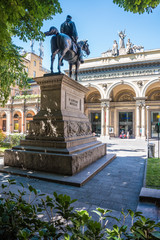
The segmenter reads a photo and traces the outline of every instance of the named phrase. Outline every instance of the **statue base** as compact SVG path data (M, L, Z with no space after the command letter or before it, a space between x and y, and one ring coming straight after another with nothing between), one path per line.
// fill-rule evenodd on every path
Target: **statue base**
M84 113L84 95L89 90L82 85L63 74L52 74L37 78L34 80L41 86L41 109L34 117L30 124L29 134L27 135L25 140L21 140L20 145L12 148L11 150L6 150L4 157L4 165L23 168L32 170L49 172L67 175L73 175L80 171L100 158L106 155L106 144L102 143L92 136L91 125L88 119Z
M124 48L120 48L119 51L119 55L125 55L126 53L126 49Z

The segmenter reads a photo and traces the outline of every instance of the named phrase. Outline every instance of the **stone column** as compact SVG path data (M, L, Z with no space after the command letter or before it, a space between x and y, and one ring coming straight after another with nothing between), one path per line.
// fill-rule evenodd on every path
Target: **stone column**
M109 121L110 117L109 104L106 108L106 136L109 137Z
M145 100L148 98L144 97L137 97L133 98L136 100L136 138L139 138L140 136L140 124L141 126L141 131L142 129L141 136L143 139L145 136ZM142 81L140 81L136 83L139 85L137 86L142 87L143 85ZM140 106L141 108L141 124L140 121Z
M8 110L7 115L7 129L6 133L9 134L11 133L10 128L10 112Z
M149 127L150 129L149 124L150 120L149 111L149 106L146 107L147 113L147 137L146 135L147 139L147 145L149 145Z
M21 131L22 135L24 132L23 128L24 122L23 110L21 113Z
M139 138L140 136L140 112L139 105L137 105L136 110L136 138Z
M10 116L10 130L12 134L14 131L14 126L13 113L13 109L11 109Z
M145 105L142 105L141 119L141 124L142 132L141 135L142 133L141 137L144 138L145 138Z
M104 136L105 120L105 107L104 103L101 103L101 136Z

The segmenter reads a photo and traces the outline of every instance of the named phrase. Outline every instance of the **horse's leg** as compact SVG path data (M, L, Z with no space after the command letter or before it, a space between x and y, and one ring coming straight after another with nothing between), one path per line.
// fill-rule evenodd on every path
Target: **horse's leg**
M60 51L58 49L52 53L51 58L51 73L53 73L53 66L56 54Z
M63 58L62 60L61 58L61 54L58 54L58 72L61 73L61 66Z
M69 48L65 48L59 56L58 61L58 70L60 74L61 72L61 65L63 58L68 50L69 50Z
M78 59L76 63L75 66L76 64L75 73L75 81L78 81L78 72L80 64L80 61Z
M69 67L69 75L71 79L72 76L72 64L70 62Z

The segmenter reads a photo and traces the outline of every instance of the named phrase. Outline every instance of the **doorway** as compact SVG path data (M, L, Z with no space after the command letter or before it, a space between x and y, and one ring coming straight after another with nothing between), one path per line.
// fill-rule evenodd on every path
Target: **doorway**
M92 132L96 134L96 136L99 136L101 133L101 113L99 112L94 113L96 112L92 113L91 114L91 120Z
M156 132L155 127L158 122L160 122L160 112L158 111L154 111L156 112L151 112L151 137L153 138L157 138L158 137L158 133Z
M123 133L122 132L127 135L127 132L129 132L130 137L133 133L133 112L119 112L119 135Z

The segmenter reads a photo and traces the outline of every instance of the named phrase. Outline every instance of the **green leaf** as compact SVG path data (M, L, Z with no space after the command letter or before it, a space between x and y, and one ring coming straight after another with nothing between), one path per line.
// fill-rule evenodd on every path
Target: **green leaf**
M30 192L32 192L34 188L30 185L28 187Z
M151 235L156 238L159 239L160 239L160 232L156 231L154 232L152 232Z

